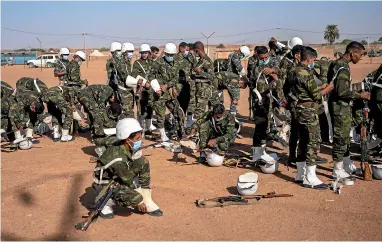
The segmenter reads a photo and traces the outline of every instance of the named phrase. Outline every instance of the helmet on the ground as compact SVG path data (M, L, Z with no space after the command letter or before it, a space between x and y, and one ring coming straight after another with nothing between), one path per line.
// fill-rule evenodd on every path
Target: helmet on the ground
M165 46L164 52L168 54L174 54L178 53L176 51L176 45L172 43L167 43Z
M124 42L121 49L122 53L123 53L127 51L134 51L134 45L132 43L128 42L125 43Z
M372 169L372 172L375 179L382 180L382 165L371 165Z
M70 53L68 48L61 48L59 52L60 55L69 55Z
M151 50L149 45L147 44L142 44L140 47L140 52L150 52Z
M110 52L120 51L122 47L121 43L117 42L113 42L110 47Z
M254 195L256 192L258 188L258 174L254 172L249 172L239 176L237 183L237 190L241 195L246 196Z
M303 42L301 38L297 37L293 37L292 39L288 41L287 46L288 44L289 49L292 49L294 46L299 45L303 45Z
M142 127L141 126L137 120L133 118L126 118L119 120L116 126L116 138L119 140L124 140L128 138L131 134L140 131L142 131Z
M223 164L224 160L224 156L221 156L217 154L214 152L208 152L207 155L207 162L210 166L215 167L221 166Z
M79 57L84 61L86 60L86 54L82 51L78 51L74 54Z
M250 51L249 47L245 46L241 46L240 48L240 52L245 55L243 56L246 58L250 56Z
M273 163L269 163L261 164L260 167L263 173L267 174L271 174L275 173L278 169L279 164L277 160ZM272 153L268 155L272 156L274 155L278 156L276 154Z
M23 141L21 141L18 145L19 149L24 150L30 149L31 148L33 143L29 140L27 139Z

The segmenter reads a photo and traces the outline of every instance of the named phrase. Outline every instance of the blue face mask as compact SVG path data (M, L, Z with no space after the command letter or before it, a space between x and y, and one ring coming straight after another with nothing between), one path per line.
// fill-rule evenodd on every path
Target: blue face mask
M81 59L80 61L77 62L79 66L80 65L82 64L82 63Z
M128 52L127 55L127 56L130 60L133 56L133 53L132 52Z
M63 55L62 58L64 60L68 60L68 55Z
M262 66L267 65L269 63L270 59L269 57L266 61L262 60L259 60L259 64Z
M199 57L198 53L195 52L195 57Z
M185 51L183 54L184 58L185 57L189 54L189 51Z
M166 61L169 62L173 62L173 57L165 56Z
M118 51L117 50L116 55L117 57L121 57L122 56L122 52Z
M143 140L138 140L140 141L133 142L134 144L132 148L135 152L136 151L141 147L142 141Z
M308 68L311 70L314 69L314 63L313 63L309 65L308 64Z

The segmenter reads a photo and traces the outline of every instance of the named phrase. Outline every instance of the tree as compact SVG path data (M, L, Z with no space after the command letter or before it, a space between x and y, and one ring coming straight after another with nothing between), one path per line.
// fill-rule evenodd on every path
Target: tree
M99 50L102 52L110 51L109 50L109 48L103 47Z
M362 40L360 43L363 45L367 45L369 43L365 40Z
M215 48L225 48L224 44L220 43L222 44L220 44Z
M331 46L335 41L335 40L340 38L339 30L337 26L338 25L327 25L324 34L324 39L327 40L330 44Z
M382 37L380 37L378 41L381 42L382 42Z
M351 42L353 41L349 39L344 39L341 43L341 44L346 45L347 45Z

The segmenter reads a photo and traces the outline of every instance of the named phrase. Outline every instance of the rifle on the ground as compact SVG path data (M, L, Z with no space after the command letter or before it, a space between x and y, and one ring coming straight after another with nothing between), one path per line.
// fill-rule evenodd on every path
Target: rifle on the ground
M284 197L291 197L294 195L286 194L277 194L274 192L270 192L272 193L268 193L265 195L241 196L234 196L218 197L210 199L201 200L197 200L196 203L197 207L203 208L222 207L232 205L249 205L253 203L249 203L248 199L255 199L257 202L261 199L267 198Z
M361 168L363 173L363 177L365 181L369 181L373 180L370 166L368 163L369 159L368 152L367 131L367 125L369 120L368 117L369 110L368 105L368 101L364 99L364 106L362 114L361 133ZM364 85L362 82L362 90L364 90Z
M102 189L96 199L95 206L95 208L90 212L85 220L79 223L75 224L75 228L78 230L86 231L87 229L94 220L98 217L110 198L112 197L114 191L118 185L118 183L116 182L111 182L108 186Z

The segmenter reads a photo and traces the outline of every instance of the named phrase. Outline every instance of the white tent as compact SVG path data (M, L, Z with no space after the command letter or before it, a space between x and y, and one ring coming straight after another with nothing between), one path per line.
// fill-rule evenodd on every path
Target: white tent
M106 56L100 52L98 51L100 50L95 50L89 55L92 56L99 57Z

